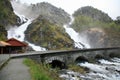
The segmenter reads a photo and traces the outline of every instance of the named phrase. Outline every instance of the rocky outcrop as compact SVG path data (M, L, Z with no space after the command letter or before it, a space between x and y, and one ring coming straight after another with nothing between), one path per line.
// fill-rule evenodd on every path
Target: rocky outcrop
M86 30L80 33L80 35L84 36L82 37L86 36L86 38L91 48L99 48L106 47L107 43L107 35L103 29L97 28L92 28L87 30Z
M23 4L18 1L12 1L12 5L14 6L14 10L20 14L25 16L30 19L36 19L37 18L41 15L47 17L48 20L49 18L49 21L53 23L58 25L62 25L69 22L70 20L70 16L69 18L70 15L63 10L64 9L58 8L56 7L50 4L51 3L43 2L35 4L27 5Z
M113 20L108 16L109 15L97 9L90 6L86 6L86 7L79 8L77 11L76 10L74 14L73 14L75 17L81 15L93 18L93 20L96 20L104 22L111 22Z
M49 17L42 16L42 15L40 16L29 25L28 28L25 33L26 39L28 41L35 44L40 46L43 47L44 47L49 50L55 50L60 49L58 50L63 49L72 49L73 47L73 40L71 40L71 39L65 32L64 28L59 26L55 24L50 22L48 18Z
M0 40L6 39L7 37L7 32L6 27L9 25L13 25L17 24L17 21L18 17L13 13L13 9L9 0L1 0L0 3Z
M46 2L41 2L43 3L32 4L30 7L30 8L34 15L38 15L36 16L42 15L46 17L47 17L48 20L53 23L58 25L62 25L69 22L70 20L70 16L69 18L70 15L63 10L64 9L58 8Z

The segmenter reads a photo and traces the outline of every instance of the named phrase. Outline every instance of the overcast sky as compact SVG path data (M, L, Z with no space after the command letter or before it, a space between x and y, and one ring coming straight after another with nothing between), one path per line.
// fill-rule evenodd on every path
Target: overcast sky
M40 2L48 2L57 7L60 8L64 9L64 10L70 14L71 14L79 8L85 6L93 6L93 7L98 9L101 10L106 13L111 17L113 18L111 19L116 19L117 16L120 16L120 0L19 0L23 2L21 3L26 3L30 4L33 3L34 4Z

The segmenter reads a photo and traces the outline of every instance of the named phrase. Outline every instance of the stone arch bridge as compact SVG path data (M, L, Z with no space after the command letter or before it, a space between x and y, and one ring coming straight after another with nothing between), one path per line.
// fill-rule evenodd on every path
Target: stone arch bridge
M72 50L56 51L43 51L45 52L41 51L37 52L33 51L35 52L30 52L23 54L16 54L12 55L11 59L12 58L20 58L25 57L30 58L37 61L38 62L42 62L48 64L52 64L53 67L60 66L62 68L69 64L72 64L76 62L81 62L85 61L92 62L97 60L98 59L108 59L112 57L120 57L120 47L113 47L111 48L102 48L86 49L80 49Z

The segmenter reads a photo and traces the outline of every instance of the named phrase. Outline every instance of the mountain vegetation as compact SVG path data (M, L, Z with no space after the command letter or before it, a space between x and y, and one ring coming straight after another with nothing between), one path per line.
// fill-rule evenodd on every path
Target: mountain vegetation
M75 12L73 15L75 18L75 20L73 24L71 25L74 26L74 29L80 31L81 29L81 31L85 29L92 28L90 27L94 27L98 26L96 27L107 26L111 21L112 23L112 19L105 13L101 11L90 6L85 6L87 7L83 7L79 9L76 11Z
M98 20L102 22L111 22L113 20L108 16L109 15L105 13L100 10L97 9L90 6L87 6L80 8L76 11L75 12L73 15L73 16L77 16L81 15L85 16L90 17L95 21L96 20Z
M39 45L46 48L46 49L50 50L54 50L59 49L57 50L64 49L72 49L73 47L73 40L71 40L71 39L67 33L66 34L64 28L57 25L53 23L51 23L48 19L47 20L45 16L40 15L36 20L34 20L32 24L31 23L25 33L26 35L26 40L28 40L28 41L37 45Z
M0 40L2 40L6 39L7 35L6 27L9 25L13 25L17 24L17 16L13 13L13 9L9 0L1 0L0 3Z
M40 46L43 47L44 47L49 50L64 49L72 49L74 46L73 41L65 31L65 30L62 26L70 21L70 17L69 17L70 15L60 8L58 8L48 3L44 2L40 3L34 4L31 4L30 8L34 15L38 15L38 17L32 22L33 23L29 25L25 33L26 35L26 40L30 42Z
M70 26L73 27L77 32L82 33L87 36L87 40L88 39L91 46L94 47L105 47L118 46L120 45L119 42L120 44L120 39L119 34L120 36L120 31L119 16L115 21L110 18L107 14L99 10L89 6L85 6L87 7L83 7L77 10L73 15L75 19L72 25Z
M5 28L5 26L4 28L1 24L0 27L0 40L6 40L7 38L7 32Z

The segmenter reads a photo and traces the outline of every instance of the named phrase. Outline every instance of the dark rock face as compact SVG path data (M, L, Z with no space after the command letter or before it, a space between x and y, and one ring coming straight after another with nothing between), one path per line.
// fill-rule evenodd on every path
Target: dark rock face
M107 38L105 37L107 37L105 32L104 31L104 30L97 28L92 28L88 30L87 30L80 34L83 34L83 36L86 36L88 40L88 42L92 49L93 48L100 48L108 46L107 45L107 41L106 43Z
M119 28L117 31L113 29L114 30L109 29L111 30L107 29L105 31L107 36L107 40L108 46L113 47L120 47L120 35ZM120 28L120 25L119 26Z
M40 46L43 47L47 48L49 50L54 50L59 49L57 50L64 49L72 49L73 47L73 40L71 40L71 39L65 32L64 28L59 26L55 24L50 22L50 21L46 19L47 18L43 16L39 16L39 18L38 18L32 22L33 23L29 25L28 28L25 33L26 35L26 40L30 42Z
M13 25L17 24L17 21L18 17L13 13L13 9L9 0L1 0L0 3L0 40L3 40L7 38L7 30L5 30L8 25Z
M113 33L110 29L110 32L109 32L106 30L99 28L92 28L88 30L82 32L81 34L83 34L83 36L86 36L89 44L91 47L92 48L96 48L109 47L119 47L120 43L120 40L119 33L114 34L116 33L113 31ZM112 33L111 35L111 31Z

